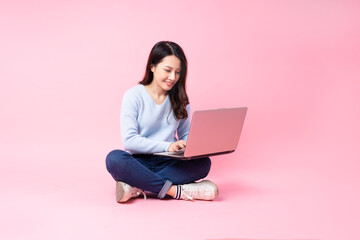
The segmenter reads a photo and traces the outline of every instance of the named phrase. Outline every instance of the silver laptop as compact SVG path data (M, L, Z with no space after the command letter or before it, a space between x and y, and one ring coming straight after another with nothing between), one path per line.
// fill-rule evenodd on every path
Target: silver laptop
M152 155L174 158L182 160L186 160L217 155L230 153L234 152L237 147L247 111L247 107L242 107L238 108L228 108L211 110L197 111L194 112L192 118L191 125L185 150L183 150L176 152L169 152L155 153Z

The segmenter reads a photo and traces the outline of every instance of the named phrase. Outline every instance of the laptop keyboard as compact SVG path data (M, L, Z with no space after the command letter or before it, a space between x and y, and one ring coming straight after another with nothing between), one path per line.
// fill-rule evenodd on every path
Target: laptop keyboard
M169 155L183 155L184 154L184 150L179 150L181 151L173 152L168 152Z

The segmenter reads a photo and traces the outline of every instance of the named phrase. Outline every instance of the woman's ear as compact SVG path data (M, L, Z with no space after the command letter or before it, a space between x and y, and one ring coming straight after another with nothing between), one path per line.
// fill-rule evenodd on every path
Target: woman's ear
M152 64L150 65L150 69L153 73L155 69L155 66Z

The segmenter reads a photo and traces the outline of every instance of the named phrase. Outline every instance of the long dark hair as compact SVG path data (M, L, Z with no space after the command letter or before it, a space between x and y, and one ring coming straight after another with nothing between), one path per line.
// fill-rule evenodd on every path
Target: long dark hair
M151 70L151 66L156 66L164 58L168 56L173 55L179 58L181 62L181 70L179 79L177 82L168 93L170 98L172 109L176 118L179 119L187 119L188 115L186 107L189 103L188 97L186 91L187 62L185 55L181 47L177 44L173 42L167 41L160 41L154 45L149 55L143 80L138 83L145 85L150 84L153 80L153 73Z

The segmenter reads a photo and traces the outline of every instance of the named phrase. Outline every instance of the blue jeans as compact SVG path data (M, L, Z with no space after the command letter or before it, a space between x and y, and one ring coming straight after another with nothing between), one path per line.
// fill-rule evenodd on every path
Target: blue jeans
M157 194L158 198L164 198L169 189L173 184L177 185L190 183L206 177L210 171L211 161L208 157L191 160L178 160L150 155L133 155L121 150L114 150L109 153L106 158L106 167L109 172L116 181L121 181L139 189Z

